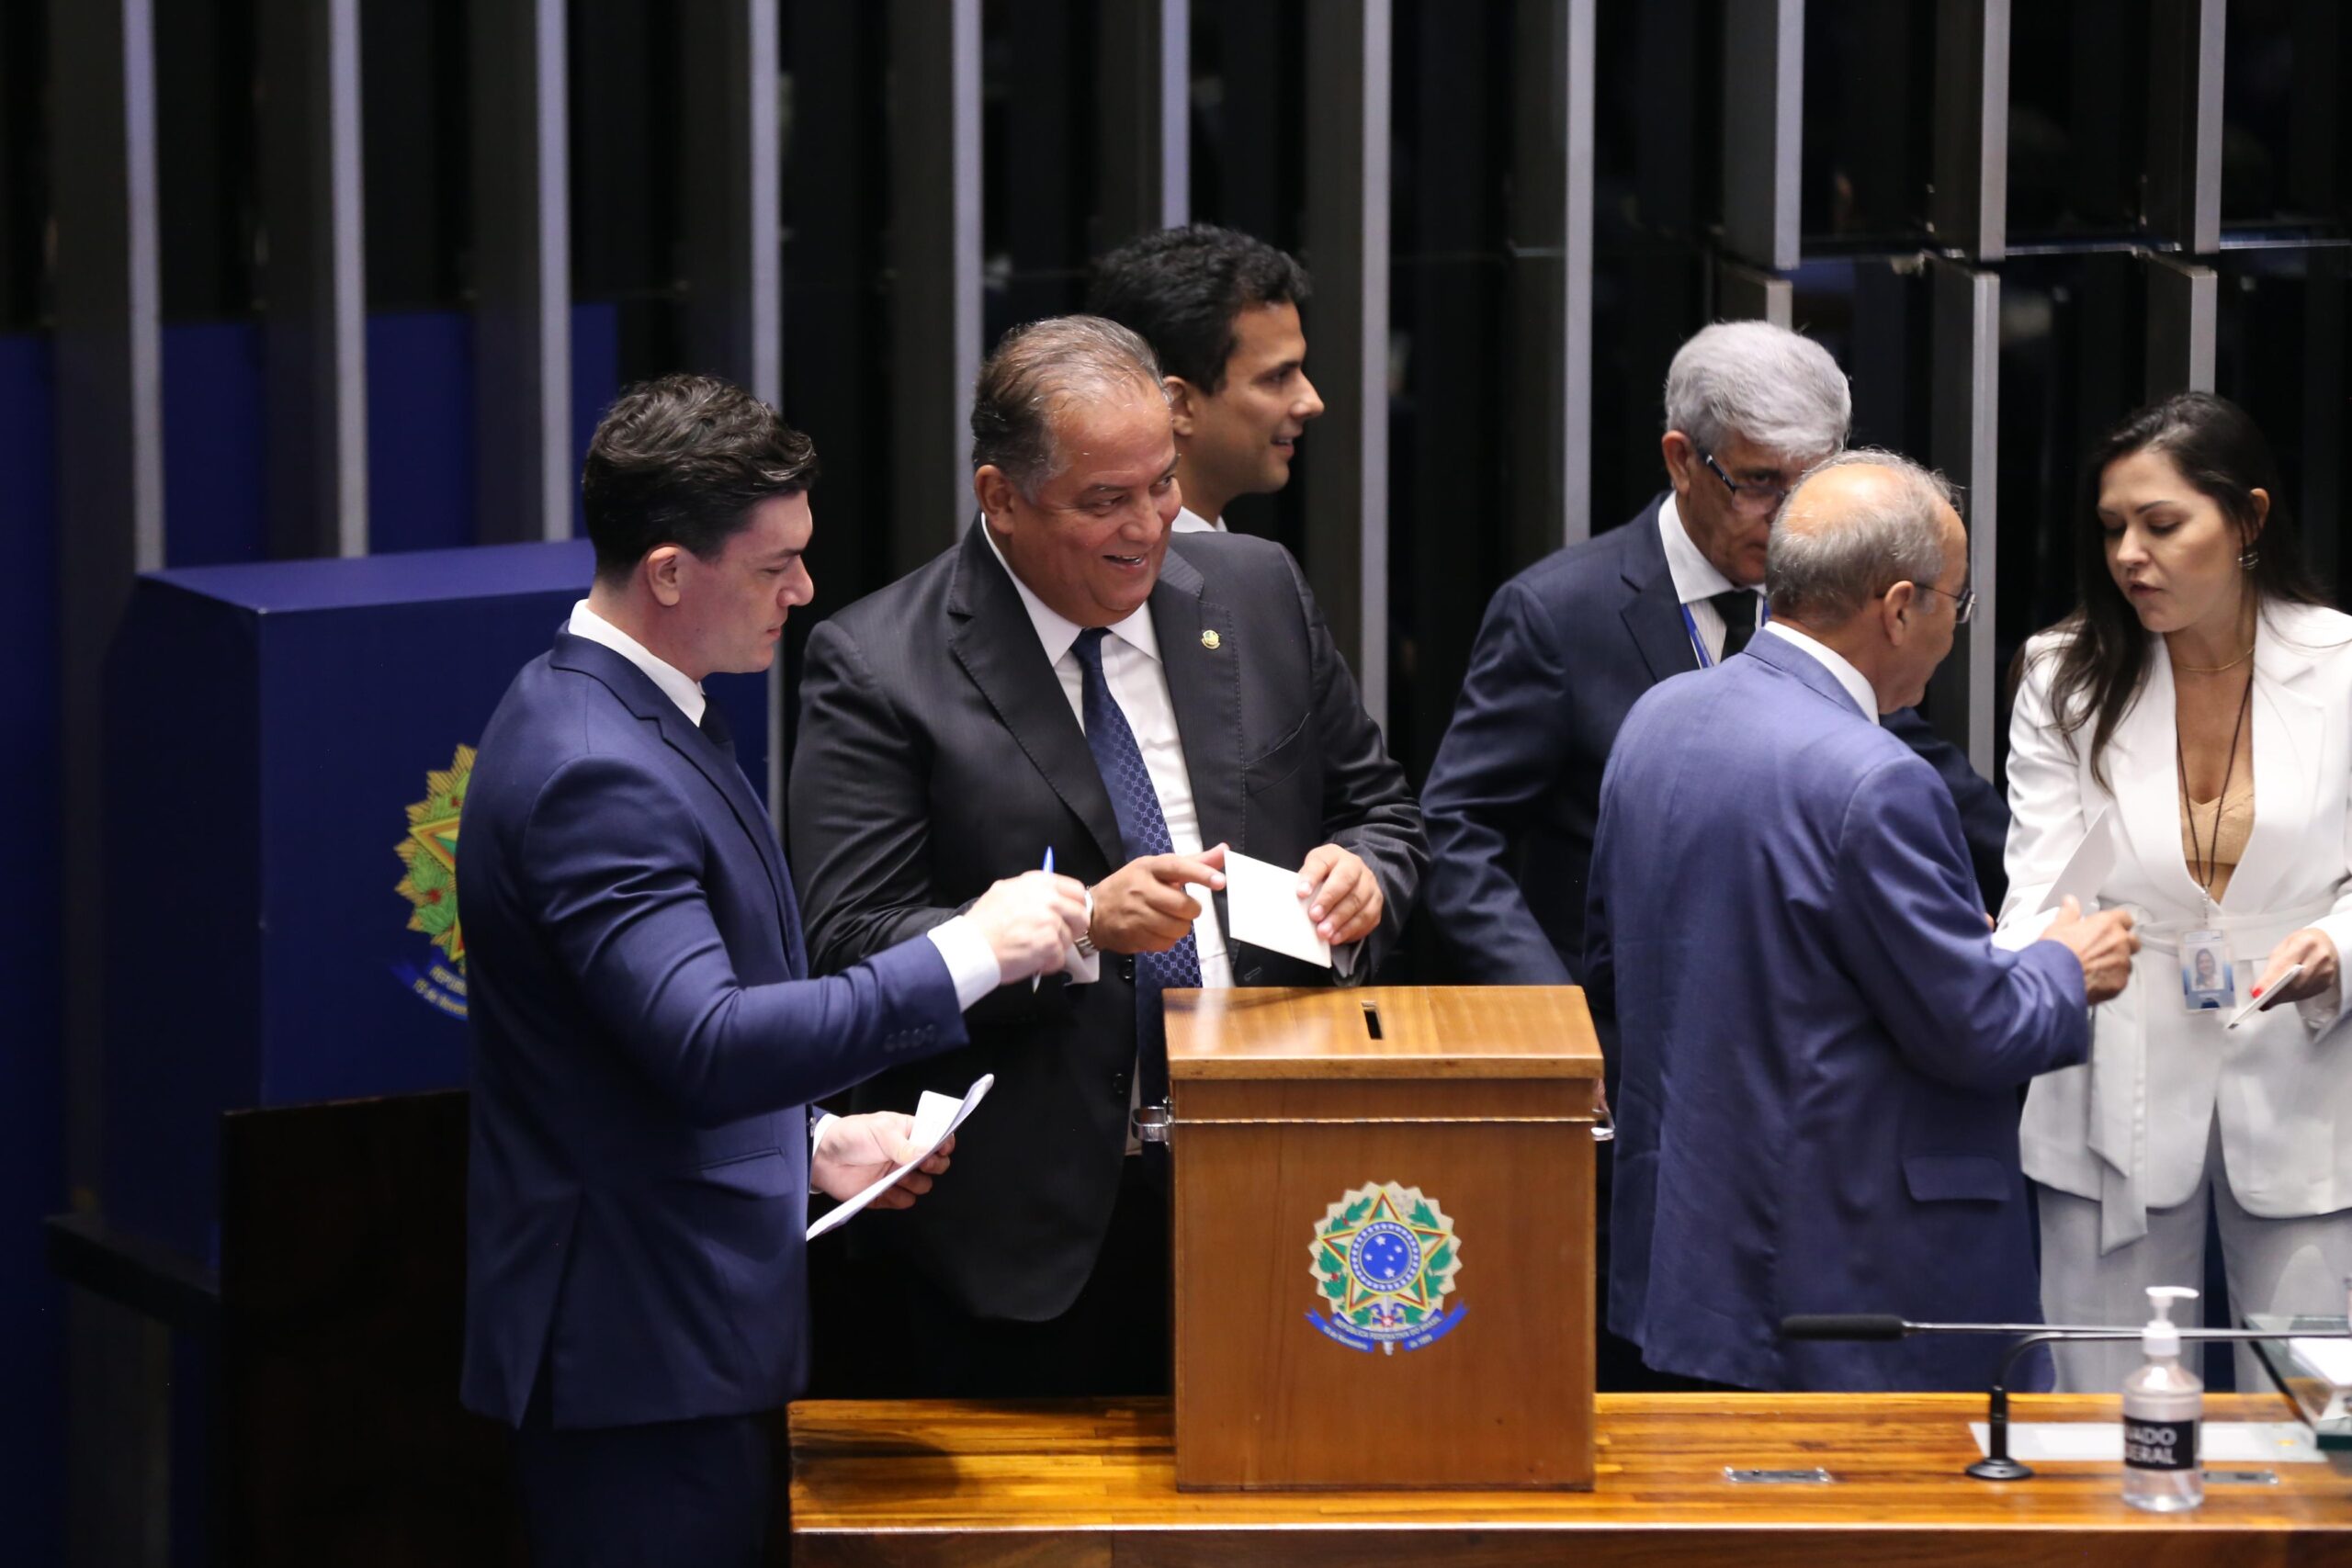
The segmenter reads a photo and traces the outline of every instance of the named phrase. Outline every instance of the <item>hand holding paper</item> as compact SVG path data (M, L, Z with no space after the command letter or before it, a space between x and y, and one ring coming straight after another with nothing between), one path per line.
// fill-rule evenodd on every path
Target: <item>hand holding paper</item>
M1227 850L1225 859L1228 914L1231 940L1278 952L1311 964L1330 966L1330 945L1317 931L1300 892L1301 874Z
M2083 839L2071 854L2033 914L2017 919L2010 926L1996 932L1993 944L2006 951L2018 951L2042 938L2067 897L2073 897L2084 910L2097 910L2098 894L2116 864L2116 847L2109 821L2110 807L2103 807L2087 826Z
M978 1106L993 1084L993 1075L982 1075L960 1101L926 1090L913 1117L888 1113L843 1119L830 1125L812 1160L812 1183L836 1196L835 1185L847 1186L869 1170L882 1173L861 1189L854 1190L838 1206L808 1227L807 1239L812 1240L844 1223L868 1206L906 1207L914 1201L913 1194L896 1190L912 1172L944 1172L954 1133ZM876 1134L891 1132L911 1146L911 1154L894 1164Z

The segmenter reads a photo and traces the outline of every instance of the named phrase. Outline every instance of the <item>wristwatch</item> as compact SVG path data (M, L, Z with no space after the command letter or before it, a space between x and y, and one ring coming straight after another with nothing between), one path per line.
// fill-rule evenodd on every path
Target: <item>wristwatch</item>
M1097 951L1091 940L1091 930L1095 908L1091 888L1085 891L1085 925L1075 940L1076 950L1083 957L1094 957Z

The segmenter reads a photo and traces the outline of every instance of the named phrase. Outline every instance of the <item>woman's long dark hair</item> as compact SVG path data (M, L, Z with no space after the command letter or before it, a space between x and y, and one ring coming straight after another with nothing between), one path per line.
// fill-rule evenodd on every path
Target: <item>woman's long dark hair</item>
M2109 570L2097 505L2104 473L2114 462L2144 450L2168 457L2193 488L2216 503L2257 555L2248 577L2258 608L2280 602L2326 604L2306 567L2280 490L2275 459L2257 426L2238 405L2211 393L2187 391L2133 412L2107 434L2085 457L2075 552L2079 605L2056 629L2062 633L2051 690L2052 715L2062 734L2073 739L2088 725L2093 774L2104 785L2104 750L2143 685L2148 667L2148 636ZM2256 540L2253 537L2257 521L2250 493L2259 488L2270 501Z

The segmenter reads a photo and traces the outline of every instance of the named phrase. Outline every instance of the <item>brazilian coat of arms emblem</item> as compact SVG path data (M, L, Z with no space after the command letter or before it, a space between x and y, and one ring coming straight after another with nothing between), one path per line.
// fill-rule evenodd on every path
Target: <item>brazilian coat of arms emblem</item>
M1310 1243L1311 1271L1322 1311L1306 1314L1309 1323L1329 1337L1353 1349L1386 1353L1421 1348L1457 1327L1466 1308L1460 1301L1446 1308L1460 1266L1460 1244L1452 1218L1419 1189L1389 1182L1370 1184L1348 1192L1329 1205Z
M421 968L414 964L395 965L395 972L418 997L447 1014L462 1019L466 1014L465 949L458 910L455 859L463 802L476 759L475 747L458 745L449 769L428 771L425 799L406 806L407 834L394 848L407 871L395 889L412 906L406 930L427 935L434 956Z

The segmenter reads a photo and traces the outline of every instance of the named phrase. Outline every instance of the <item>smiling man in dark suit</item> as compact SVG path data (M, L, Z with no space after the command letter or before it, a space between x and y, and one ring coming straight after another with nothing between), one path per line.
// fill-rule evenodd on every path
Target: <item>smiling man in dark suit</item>
M859 1092L860 1107L904 1109L926 1088L962 1088L983 1070L998 1076L985 1115L1013 1132L958 1154L956 1182L854 1238L889 1260L890 1298L910 1303L909 1389L930 1393L1145 1393L1168 1388L1168 1236L1160 1169L1130 1134L1130 1107L1166 1097L1159 992L1168 987L1330 983L1335 975L1231 940L1218 889L1226 848L1299 872L1299 893L1345 977L1368 977L1402 927L1427 859L1418 812L1295 561L1275 544L1238 535L1170 533L1181 500L1169 401L1150 350L1125 327L1082 315L1035 323L1010 333L980 372L972 419L978 522L955 547L903 581L832 617L810 637L792 788L791 839L820 968L848 966L948 919L984 886L1045 857L1090 886L1088 943L1064 981L1005 991L973 1012L970 1048L888 1074Z
M809 980L799 912L777 841L700 682L707 673L766 669L790 610L808 602L813 450L765 404L710 377L672 377L629 390L606 413L589 449L582 490L597 575L549 651L519 672L485 729L466 802L458 859L469 948L473 1058L463 1402L517 1429L517 1462L534 1562L553 1565L758 1564L769 1515L766 1418L807 1380L804 1235L811 1189L849 1197L910 1154L904 1114L816 1119L808 1105L876 1071L964 1042L960 1010L1005 983L1058 967L1083 915L1082 888L1038 872L983 890L963 916L826 979ZM945 1167L944 1151L880 1199L883 1208L910 1204Z
M1770 526L1782 499L1807 469L1844 446L1851 416L1846 377L1826 349L1799 334L1760 321L1711 325L1679 348L1667 376L1661 454L1670 484L1628 524L1555 553L1505 583L1490 603L1457 704L1422 793L1434 858L1425 899L1462 977L1480 984L1579 984L1587 886L1603 771L1627 712L1645 692L1674 674L1716 665L1747 647L1766 617L1761 593ZM1998 905L2008 813L1999 795L1910 708L1887 716L1884 728L1934 765L1954 797L1986 909ZM1601 1387L1655 1386L1630 1347L1603 1335L1598 1361ZM1598 1172L1604 1280L1611 1161L1604 1152ZM1616 1041L1606 1028L1601 1041L1615 1077Z

